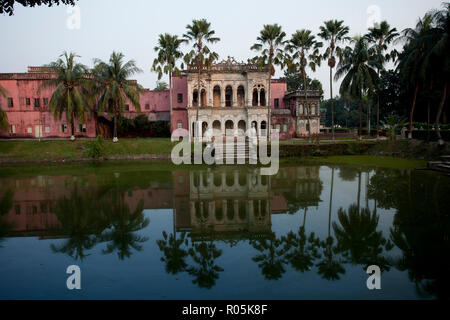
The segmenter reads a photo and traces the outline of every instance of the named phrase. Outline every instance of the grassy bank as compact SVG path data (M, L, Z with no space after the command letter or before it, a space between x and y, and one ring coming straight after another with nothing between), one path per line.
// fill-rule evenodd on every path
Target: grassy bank
M72 142L67 141L0 141L0 159L6 160L10 159L39 160L63 160L61 159L73 160L85 158L85 153L87 146L87 141L79 140ZM138 138L134 139L121 139L118 144L108 140L103 140L104 148L103 156L107 158L112 157L147 155L170 155L173 145L168 138L161 138L143 139Z
M359 156L366 155L413 159L420 160L433 160L444 154L448 154L448 149L441 149L435 144L422 143L417 141L366 141L360 142L354 141L345 141L314 144L307 144L303 141L298 140L280 141L280 158L304 159L314 157L324 158L337 156ZM29 162L37 161L42 162L52 162L88 160L87 152L89 141L79 140L73 142L66 140L60 141L0 141L0 163ZM135 138L133 139L122 139L117 143L107 140L103 140L103 148L102 157L111 160L168 160L174 144L167 138ZM354 157L354 161L359 162L358 158Z

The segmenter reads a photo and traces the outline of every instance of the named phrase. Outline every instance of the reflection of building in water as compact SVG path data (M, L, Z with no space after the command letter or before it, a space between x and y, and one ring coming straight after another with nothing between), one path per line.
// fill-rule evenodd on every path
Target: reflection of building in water
M317 206L321 200L320 197L322 190L322 183L319 176L320 166L303 166L302 167L284 168L279 170L278 174L271 179L271 187L273 194L273 198L280 202L285 201L287 210L292 213L302 208Z
M278 175L273 177L259 175L259 170L253 168L224 166L201 171L183 171L161 172L157 182L152 172L121 175L112 174L108 176L87 175L82 177L62 176L39 176L30 178L8 179L1 179L1 190L13 190L12 206L8 213L0 218L13 226L10 236L48 236L48 230L52 230L53 237L61 227L61 223L55 213L55 207L59 199L71 199L75 187L79 188L78 197L90 196L100 200L104 194L101 190L120 187L124 200L131 212L135 211L139 202L143 200L145 209L175 209L175 228L179 231L205 232L212 231L223 237L227 235L235 237L239 232L241 236L246 232L254 236L271 232L271 221L270 214L278 213L295 212L304 207L318 205L322 188L317 167L281 168ZM124 188L122 179L134 182L131 186Z
M242 170L242 168L231 169L227 167L222 167L214 170L200 171L191 171L189 175L189 210L190 222L189 227L177 225L178 229L190 230L194 238L196 233L204 234L211 231L215 231L215 236L233 237L236 233L242 234L248 232L253 235L271 233L271 221L270 182L269 177L259 175L259 169ZM186 212L177 212L177 223L179 217L186 215ZM187 222L185 217L182 221Z

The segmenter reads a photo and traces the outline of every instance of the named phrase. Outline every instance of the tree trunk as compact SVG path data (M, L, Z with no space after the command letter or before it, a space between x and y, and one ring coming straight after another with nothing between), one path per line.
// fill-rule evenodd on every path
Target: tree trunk
M358 189L357 200L358 214L360 211L360 203L361 187L361 171L359 171L358 176Z
M328 230L328 237L330 237L330 229L331 223L332 205L333 196L334 178L334 168L332 168L331 186L330 196L329 213Z
M412 105L410 113L409 125L409 129L408 138L411 139L412 139L413 123L413 119L416 102L418 90L418 84L416 84Z
M376 137L377 141L379 138L379 134L380 128L379 124L380 118L380 86L378 83L377 98L377 120L376 131L377 129ZM380 76L380 71L378 68L378 80Z
M118 114L117 111L114 117L114 131L113 138L117 138L117 116Z
M303 71L304 88L305 96L305 105L307 112L308 130L308 142L311 143L311 132L310 115L310 107L308 104L307 83L306 85L306 73L307 72Z
M172 88L172 72L169 72L169 91L170 99L169 97L170 107L170 128L169 126L171 135L173 130L173 125L172 121L173 121L172 115L173 105Z
M369 97L368 96L367 107L367 130L368 138L370 138L371 126L370 115L371 117L371 105Z
M445 83L441 101L439 107L436 118L436 125L435 127L438 138L439 145L443 145L444 144L444 140L442 138L439 126L440 124L440 119L446 99L448 83Z
M334 106L333 95L332 78L332 69L330 66L330 86L331 108L332 126L332 140L335 141L335 136L334 113Z
M270 69L269 74L269 78L268 99L268 125L266 131L267 129L267 141L271 140L270 139L270 135L271 121L270 123L271 117L271 87L272 69L272 65L270 65L269 68Z
M359 109L359 123L360 121L359 127L358 140L362 140L362 103L363 105L362 95L361 98Z
M75 137L73 136L75 136L74 132L75 134L74 125L74 113L72 113L71 122L71 136Z

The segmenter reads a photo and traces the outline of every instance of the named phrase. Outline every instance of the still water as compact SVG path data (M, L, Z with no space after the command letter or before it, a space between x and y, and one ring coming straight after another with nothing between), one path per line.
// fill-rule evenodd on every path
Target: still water
M226 167L181 169L159 164L105 164L98 166L83 165L66 167L27 168L23 167L0 168L0 299L247 299L448 299L450 287L450 178L431 172L346 166L297 165L280 169L278 175L270 177L261 176L255 167ZM381 268L381 290L368 290L366 268L374 264ZM66 268L77 264L81 269L81 290L68 290Z

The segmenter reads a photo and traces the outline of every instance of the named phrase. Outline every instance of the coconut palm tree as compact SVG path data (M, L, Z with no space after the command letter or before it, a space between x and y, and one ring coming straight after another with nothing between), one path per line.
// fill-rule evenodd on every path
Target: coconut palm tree
M433 26L433 15L428 13L418 21L415 28L403 29L401 39L406 42L402 52L399 56L399 60L398 69L403 77L407 86L413 88L413 96L409 119L409 128L408 139L412 138L414 112L415 112L415 108L420 86L423 86L430 74L429 70L430 66L429 60L426 59L426 54L432 44L430 42L430 31Z
M275 234L272 234L265 238L250 240L250 244L260 253L251 259L257 263L260 268L262 273L267 280L277 280L281 278L286 271L284 265L287 261L285 257L286 251L282 246L283 242L283 239L277 238Z
M362 138L362 105L365 96L370 96L373 92L378 80L377 69L381 68L378 61L369 49L368 43L366 38L359 36L357 36L352 39L354 46L353 48L347 47L344 51L342 63L338 66L335 76L335 80L343 79L340 88L341 96L346 94L349 96L360 101L359 108L360 123L358 135L360 141Z
M434 65L433 70L436 71L436 75L442 86L442 94L436 118L435 129L441 146L444 142L440 132L440 120L444 106L446 101L450 75L450 57L449 59L450 45L449 41L450 35L450 3L444 3L444 9L434 13L433 17L435 24L434 28L431 30L432 38L432 45L426 58L426 61L431 61Z
M386 52L388 49L388 45L394 41L400 35L395 28L391 28L387 21L382 21L381 23L373 25L375 26L369 29L369 33L365 36L372 45L377 59L381 68L377 68L378 77L380 77L380 73L384 68L384 64L388 61L395 59L395 51L387 53ZM379 137L380 107L380 101L379 92L380 88L378 85L377 88L377 138ZM369 117L369 128L370 126L370 114Z
M277 24L272 25L264 25L262 31L261 29L260 34L257 38L257 42L249 49L259 52L261 54L253 59L262 67L268 65L269 70L268 107L267 136L269 140L271 126L270 122L271 116L271 79L275 72L274 65L284 66L283 48L286 43L284 39L286 35L281 26Z
M8 128L8 120L6 112L2 109L0 107L0 129L7 130ZM2 96L6 98L8 94L7 90L0 86L0 96Z
M306 69L309 67L314 73L316 66L320 66L321 57L319 53L319 48L323 46L322 42L317 41L315 37L310 30L301 29L303 30L297 30L292 36L286 46L286 50L289 54L287 56L287 63L290 70L299 72L304 82L305 106L307 111L308 129L308 139L311 143L311 128L310 123L311 109L308 103L308 90L306 80L307 76Z
M170 110L170 132L172 132L172 112L173 108L172 85L172 77L174 73L178 74L179 71L176 66L177 60L182 58L184 54L180 51L180 47L183 41L182 39L179 39L177 35L171 35L167 33L159 35L158 44L154 49L157 53L158 57L154 59L152 70L158 73L158 81L162 78L163 74L167 74L169 76Z
M335 141L334 114L333 91L333 69L336 64L336 54L340 62L342 61L342 53L343 49L338 45L350 39L347 35L349 32L349 27L344 25L344 20L329 20L325 21L323 26L320 26L320 33L317 35L325 41L330 42L323 56L323 58L328 60L328 65L330 69L330 96L332 124L332 140Z
M193 49L185 55L184 60L191 68L196 68L198 73L197 91L199 104L198 104L196 112L196 120L198 123L199 108L202 104L201 93L201 73L204 68L208 69L214 61L218 59L218 54L210 50L207 44L213 44L221 40L219 38L214 36L216 32L211 28L211 24L205 19L198 20L194 19L191 24L186 26L187 31L183 36L183 42L192 43Z
M97 108L98 112L109 112L114 118L114 133L113 142L118 142L117 131L117 118L123 113L126 99L128 98L138 112L141 110L139 99L139 95L144 89L135 81L130 79L130 77L143 71L136 66L135 60L130 60L125 63L123 53L113 52L110 57L109 62L104 62L98 59L94 59L95 66L93 70L94 80L96 84L93 90L94 95L97 97Z
M78 120L84 123L86 119L87 114L90 119L91 111L86 95L88 86L91 81L88 76L88 68L82 64L75 61L79 56L74 53L70 53L64 52L57 61L52 62L48 65L56 75L52 78L45 81L38 87L38 95L43 88L50 88L54 90L49 103L49 109L56 119L60 120L65 113L67 124L71 125L71 141L75 140L75 128L74 121Z

